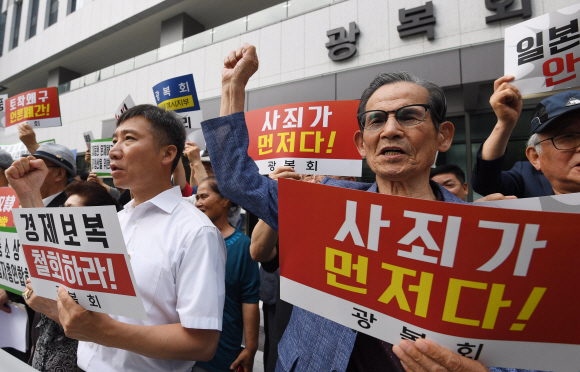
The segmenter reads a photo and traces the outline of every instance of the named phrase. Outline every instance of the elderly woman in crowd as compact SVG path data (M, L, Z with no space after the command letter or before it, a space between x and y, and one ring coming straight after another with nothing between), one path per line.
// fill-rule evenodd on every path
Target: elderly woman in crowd
M248 372L252 370L254 357L258 347L259 317L259 310L258 306L259 296L260 278L258 264L252 260L249 249L251 240L239 230L234 228L228 221L228 214L239 207L221 195L214 177L208 177L198 185L195 206L205 213L208 217L220 231L225 241L227 250L226 273L225 279L226 285L226 297L223 318L223 326L217 350L213 359L208 362L197 362L192 371L204 371L227 372L241 365L244 371ZM243 331L245 336L245 349L241 348Z

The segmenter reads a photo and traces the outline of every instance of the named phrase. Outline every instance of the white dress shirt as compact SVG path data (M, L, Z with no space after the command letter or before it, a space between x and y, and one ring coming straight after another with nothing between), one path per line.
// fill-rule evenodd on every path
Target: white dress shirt
M125 242L137 284L148 317L146 321L117 316L111 318L125 323L148 326L179 323L186 328L221 330L225 291L225 274L226 248L222 235L207 216L182 198L179 187L174 187L135 207L133 199L118 214ZM78 366L85 371L190 371L195 362L189 361L152 359L126 350L105 347L94 343L79 342L78 353Z

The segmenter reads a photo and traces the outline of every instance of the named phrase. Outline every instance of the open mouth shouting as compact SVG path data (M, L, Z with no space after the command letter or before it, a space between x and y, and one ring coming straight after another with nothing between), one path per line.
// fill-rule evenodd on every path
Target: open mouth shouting
M405 150L399 147L395 147L389 146L390 147L385 147L381 149L380 154L389 157L395 157L397 156L406 154Z

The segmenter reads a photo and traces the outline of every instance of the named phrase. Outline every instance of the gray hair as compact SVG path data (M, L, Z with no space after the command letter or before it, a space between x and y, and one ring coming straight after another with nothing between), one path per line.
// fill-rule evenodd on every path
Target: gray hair
M538 155L539 154L542 152L540 141L541 141L541 139L539 133L533 133L530 137L527 144L527 147L534 147Z
M385 85L392 84L399 82L408 82L416 84L426 89L429 94L429 109L433 123L437 131L439 131L439 124L445 121L447 108L445 95L443 89L434 83L421 79L408 72L402 71L387 73L382 73L376 76L367 89L362 94L357 114L359 115L365 112L368 101L373 94L380 88ZM364 128L359 119L359 125L361 132Z

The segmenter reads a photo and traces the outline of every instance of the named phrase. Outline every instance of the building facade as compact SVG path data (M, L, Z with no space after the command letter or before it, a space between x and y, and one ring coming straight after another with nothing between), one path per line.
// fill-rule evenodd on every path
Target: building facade
M82 133L91 129L97 138L110 133L115 110L129 93L136 103L155 103L152 87L165 79L193 73L205 120L218 116L221 91L221 73L224 56L247 41L257 47L261 67L248 84L246 109L251 110L280 104L311 101L358 99L375 75L381 72L404 70L442 86L447 94L449 120L455 124L456 132L451 150L438 156L437 164L452 163L459 165L470 178L475 153L497 122L489 104L494 80L503 75L503 40L506 28L528 19L575 4L575 0L335 0L165 0L0 0L0 90L0 94L15 95L24 91L49 86L59 86L63 127L38 129L37 140L54 139L82 154L86 148ZM506 167L510 168L515 161L525 159L525 143L530 134L529 123L532 109L540 99L524 101L524 111L508 146ZM5 136L0 127L0 144L17 143L17 135ZM363 179L369 178L369 170L364 168Z

